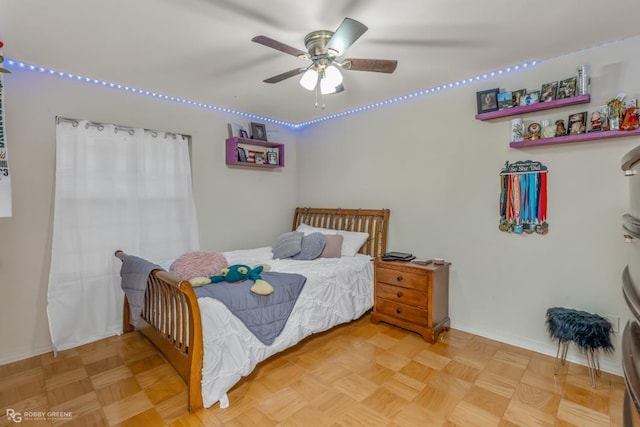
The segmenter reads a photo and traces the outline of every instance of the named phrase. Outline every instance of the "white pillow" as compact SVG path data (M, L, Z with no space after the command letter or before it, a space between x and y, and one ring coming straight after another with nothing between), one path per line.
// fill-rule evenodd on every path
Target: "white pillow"
M297 227L296 231L305 233L304 235L310 234L315 232L319 232L325 234L338 234L343 236L343 241L341 249L341 256L348 256L352 257L356 255L362 246L367 240L369 236L368 233L360 232L354 232L341 230L337 230L314 227L302 223Z

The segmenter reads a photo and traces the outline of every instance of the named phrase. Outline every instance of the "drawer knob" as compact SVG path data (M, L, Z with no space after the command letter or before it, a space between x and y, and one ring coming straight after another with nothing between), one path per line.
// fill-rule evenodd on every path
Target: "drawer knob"
M397 314L401 314L402 313L402 309L401 308L397 308L396 311Z
M400 298L404 295L403 294L400 290L398 293L397 291L397 297Z
M401 276L397 276L396 280L399 282L403 280L403 277Z

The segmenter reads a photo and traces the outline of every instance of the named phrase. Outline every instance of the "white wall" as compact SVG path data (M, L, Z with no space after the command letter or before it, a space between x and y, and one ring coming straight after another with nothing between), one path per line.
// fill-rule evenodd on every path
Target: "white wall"
M476 121L476 91L498 87L509 90L538 89L544 83L572 76L579 64L590 64L592 76L592 103L522 116L525 121L566 118L569 114L596 108L622 91L637 97L640 59L628 53L639 50L640 42L638 38L540 63L532 68L339 119L309 128L298 143L299 205L382 208L390 208L389 249L412 252L420 257L443 257L452 263L450 282L450 314L452 327L555 356L555 347L548 338L544 322L547 307L564 306L620 317L621 330L628 317L621 293L621 274L627 260L622 236L621 217L628 207L628 184L620 169L621 156L640 143L637 137L524 149L510 149L510 117L490 122ZM506 161L538 160L549 168L548 236L508 234L498 231L499 173ZM605 370L621 374L620 353L600 359ZM584 358L572 351L569 358L585 363ZM613 343L620 349L620 333Z
M23 71L5 77L6 124L13 188L13 218L0 218L0 343L0 364L51 350L45 313L51 234L56 115L178 132L193 135L193 174L202 250L224 250L270 244L276 235L289 228L294 206L391 208L389 248L428 257L442 256L451 261L450 312L453 327L550 354L556 352L544 329L544 312L549 306L562 305L620 317L622 327L628 315L621 297L621 272L627 260L621 230L621 216L628 208L628 185L620 170L620 157L640 143L637 137L518 150L508 148L510 118L489 122L475 121L475 92L493 87L535 89L543 83L571 76L579 64L588 63L592 70L592 104L527 115L524 119L567 118L570 113L592 109L623 90L636 97L640 60L628 56L640 47L638 38L543 63L532 69L312 126L297 135L285 129L271 129L286 146L286 167L278 171L238 170L224 166L226 123L239 118ZM549 235L516 236L498 232L498 174L506 161L530 160L542 161L549 169ZM604 369L621 374L618 353L601 361Z
M224 141L227 136L227 122L245 123L243 118L98 87L22 70L5 76L6 128L12 180L13 218L0 218L0 343L0 364L51 350L46 310L47 290L50 259L55 159L55 116L60 116L177 132L192 136L193 185L199 222L202 250L227 250L270 244L278 234L290 228L293 209L296 205L297 178L295 133L267 124L267 129L286 145L286 168L277 170L253 170L228 168L224 163Z

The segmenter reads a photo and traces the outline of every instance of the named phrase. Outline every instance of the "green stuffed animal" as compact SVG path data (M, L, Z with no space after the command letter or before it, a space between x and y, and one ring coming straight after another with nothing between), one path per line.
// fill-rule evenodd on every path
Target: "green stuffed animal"
M270 270L268 265L259 265L253 268L247 265L239 264L235 264L221 270L219 275L213 276L210 277L212 283L218 283L224 281L231 283L249 279L254 281L254 285L251 287L251 291L260 295L269 295L274 291L271 285L266 281L262 279L261 272Z

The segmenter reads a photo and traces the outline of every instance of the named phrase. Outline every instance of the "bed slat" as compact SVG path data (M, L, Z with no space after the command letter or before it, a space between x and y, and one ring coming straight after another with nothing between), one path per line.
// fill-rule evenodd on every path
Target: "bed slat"
M365 232L369 234L369 238L358 252L375 257L383 255L386 251L389 209L340 209L298 207L295 212L292 230L294 230L302 223L315 227L349 231Z

